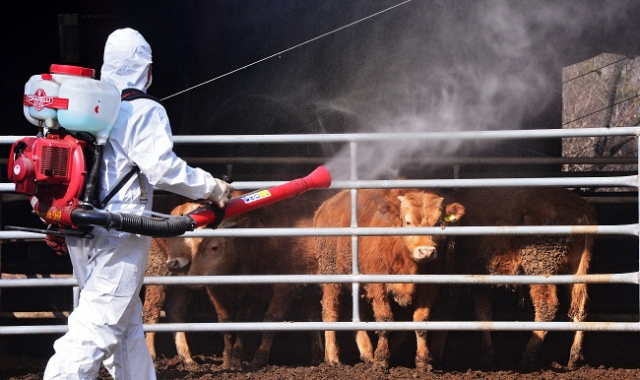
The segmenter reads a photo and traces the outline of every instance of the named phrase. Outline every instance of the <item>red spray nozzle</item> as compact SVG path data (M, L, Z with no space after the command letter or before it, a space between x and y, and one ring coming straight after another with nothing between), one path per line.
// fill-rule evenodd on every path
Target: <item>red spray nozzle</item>
M230 200L224 209L224 218L226 218L250 211L283 200L299 195L311 189L328 188L331 184L331 176L328 170L324 166L320 166L311 173L305 177L296 179L271 188L255 191ZM196 226L201 226L211 224L218 224L222 221L217 219L216 213L212 208L198 209L189 215L194 221Z
M302 180L308 183L308 188L326 188L330 187L332 180L330 172L324 166L320 166L311 173L305 177L302 178Z

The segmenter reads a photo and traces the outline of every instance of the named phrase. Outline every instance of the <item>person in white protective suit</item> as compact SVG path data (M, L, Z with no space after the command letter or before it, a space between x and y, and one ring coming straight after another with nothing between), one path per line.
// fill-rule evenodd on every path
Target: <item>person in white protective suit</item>
M55 352L46 365L44 379L96 379L102 363L115 380L147 380L156 378L155 369L144 338L140 292L146 268L151 237L94 227L91 238L66 237L69 254L81 290L78 307L69 315L68 332L54 343ZM231 186L201 169L191 167L174 153L171 129L165 108L155 100L144 97L129 101L122 101L118 116L104 148L100 184L98 188L99 198L103 199L118 182L137 165L139 172L129 179L105 207L106 211L139 214L152 209L153 187L162 189L196 200L210 200L223 208L230 197ZM100 80L114 84L123 94L134 92L145 94L152 80L151 68L152 58L150 45L138 31L128 28L115 30L106 41ZM140 199L146 190L148 199L146 203Z

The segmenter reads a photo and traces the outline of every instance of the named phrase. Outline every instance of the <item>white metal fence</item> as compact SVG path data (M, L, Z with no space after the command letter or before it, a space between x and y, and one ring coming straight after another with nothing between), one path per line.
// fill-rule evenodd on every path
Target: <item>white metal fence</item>
M640 285L639 272L580 275L529 276L447 275L363 275L354 267L354 273L347 275L269 275L146 277L144 284L149 285L266 283L352 283L354 291L352 296L353 310L351 321L326 323L321 322L181 323L165 323L145 326L145 331L163 332L182 331L246 331L363 330L367 331L384 330L469 330L530 331L534 330L640 331L640 322L469 322L447 321L407 322L367 322L359 320L359 284L375 282L461 284L529 284L552 283L559 284L584 283ZM307 143L349 143L350 180L333 180L331 189L351 189L353 195L361 188L436 188L540 186L579 187L623 187L638 190L638 175L548 178L427 179L423 180L359 180L357 176L358 144L368 142L384 142L406 140L451 140L524 139L617 136L634 136L637 142L640 127L608 128L455 132L299 135L183 136L175 136L176 144ZM279 236L351 236L355 243L359 236L384 235L414 235L418 234L449 235L549 234L553 235L584 234L639 236L639 223L632 224L575 226L448 227L444 230L439 227L411 228L369 228L354 226L346 228L303 228L229 229L204 229L186 233L181 237L235 236L240 237ZM53 278L49 279L20 279L0 280L0 288L77 286L74 278ZM0 335L60 333L66 332L66 325L49 325L45 326L0 326ZM282 181L234 182L235 189L252 190L280 185ZM0 239L43 239L43 234L13 231L0 231ZM0 144L10 144L22 136L0 136ZM0 191L10 192L14 189L12 184L0 184ZM354 262L357 262L357 247L354 251ZM355 214L356 202L351 203Z

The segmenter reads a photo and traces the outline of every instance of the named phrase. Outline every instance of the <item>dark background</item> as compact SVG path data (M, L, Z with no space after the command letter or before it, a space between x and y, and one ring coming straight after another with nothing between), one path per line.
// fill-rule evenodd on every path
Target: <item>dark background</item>
M2 135L31 135L36 131L23 117L20 101L25 83L31 75L47 72L51 63L72 64L96 69L99 76L103 47L109 32L126 25L140 30L152 46L154 59L154 83L149 92L163 99L176 135L303 133L409 130L435 130L444 128L441 123L408 128L397 116L406 114L408 102L417 116L439 121L427 107L442 108L444 96L439 91L456 96L457 129L480 129L557 128L561 125L561 68L605 52L638 55L640 4L636 1L547 1L525 2L491 1L411 1L312 42L303 43L403 2L397 0L351 1L188 1L113 1L78 0L59 2L32 1L15 4L19 11L7 13L3 43L4 88ZM251 155L282 154L282 148L217 146L214 153L210 147L189 147L189 154ZM487 87L483 81L490 76L508 85L495 92L490 117L480 116L474 105ZM77 14L79 25L60 34L58 18L63 14ZM315 147L299 148L303 154L334 154L336 149ZM534 147L546 155L558 155L557 145ZM71 61L61 55L61 45L77 53ZM303 45L268 59L264 59L297 45ZM532 87L521 94L520 87ZM520 86L509 84L522 79Z

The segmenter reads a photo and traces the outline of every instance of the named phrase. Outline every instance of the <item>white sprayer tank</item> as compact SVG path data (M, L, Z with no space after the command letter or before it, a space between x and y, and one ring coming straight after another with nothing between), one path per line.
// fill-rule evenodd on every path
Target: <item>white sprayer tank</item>
M95 70L76 66L60 65L53 64L50 69L50 74L33 75L25 85L24 103L24 115L34 125L52 128L59 125L72 132L87 132L100 137L106 138L117 116L120 103L120 93L114 85L94 79Z

